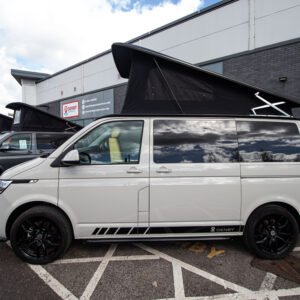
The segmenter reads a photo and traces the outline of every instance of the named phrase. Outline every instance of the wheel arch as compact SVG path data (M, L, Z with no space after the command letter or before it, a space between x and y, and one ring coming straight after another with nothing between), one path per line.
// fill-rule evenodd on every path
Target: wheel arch
M72 230L72 235L73 233L72 239L74 236L74 229L71 221L68 215L59 207L50 203L45 202L41 201L34 201L32 202L28 202L23 204L16 208L15 209L10 215L6 223L6 229L5 227L6 236L9 240L10 236L10 230L15 220L24 212L29 209L37 206L41 206L52 207L63 213L70 225Z
M289 204L284 202L279 202L273 201L275 202L271 202L265 203L257 207L251 212L247 218L246 222L245 226L246 225L251 215L256 211L261 208L265 206L272 205L276 205L284 208L290 212L295 218L297 222L299 230L300 230L300 217L299 213L296 208Z

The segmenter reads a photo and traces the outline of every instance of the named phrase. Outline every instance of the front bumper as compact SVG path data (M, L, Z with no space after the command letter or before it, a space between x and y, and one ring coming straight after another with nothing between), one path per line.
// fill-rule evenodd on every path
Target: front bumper
M0 237L0 242L6 242L7 240L7 238Z

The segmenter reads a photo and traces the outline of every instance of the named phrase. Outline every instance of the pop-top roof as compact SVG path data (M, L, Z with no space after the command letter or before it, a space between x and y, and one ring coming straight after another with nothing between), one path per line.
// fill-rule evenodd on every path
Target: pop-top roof
M10 130L17 131L37 131L70 132L74 132L78 131L84 127L69 121L53 115L38 108L21 102L14 102L7 105L6 108L13 109L14 111L14 119Z
M300 101L284 97L273 93L226 77L203 69L193 65L154 51L127 43L116 43L112 45L112 51L116 66L120 74L124 78L129 78L127 92L124 105L122 110L122 114L181 114L247 116L255 114L291 117L296 115L300 108Z

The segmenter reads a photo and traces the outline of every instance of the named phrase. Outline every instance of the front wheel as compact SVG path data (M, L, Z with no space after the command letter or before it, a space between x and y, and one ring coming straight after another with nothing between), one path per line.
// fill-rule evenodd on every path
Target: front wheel
M72 240L72 231L71 226L65 216L59 210L52 207L44 206L36 206L24 212L16 219L11 228L10 235L10 239L12 247L17 256L18 256L25 261L32 264L44 264L52 262L64 254L69 247Z
M257 209L250 217L246 225L244 233L244 240L249 249L258 256L265 259L279 259L283 258L289 254L295 246L298 240L299 232L298 224L294 216L289 211L282 207L274 205L267 205Z

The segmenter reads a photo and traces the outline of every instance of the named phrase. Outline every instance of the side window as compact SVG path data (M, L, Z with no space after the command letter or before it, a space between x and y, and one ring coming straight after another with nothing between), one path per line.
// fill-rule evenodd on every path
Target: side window
M237 121L237 126L239 147L240 161L243 162L296 162L300 161L300 137L298 128L295 123L279 122L248 121Z
M42 151L49 150L53 150L57 148L69 138L71 137L71 135L61 134L38 133L36 135L37 145L37 149Z
M73 147L79 151L81 164L91 164L95 165L100 164L134 164L139 163L140 152L143 128L143 121L121 121L117 122L111 122L102 125L90 132L75 144Z
M32 136L31 134L15 134L6 139L2 144L1 148L9 150L31 150Z
M154 163L213 163L238 162L238 149L235 122L232 120L154 120Z

